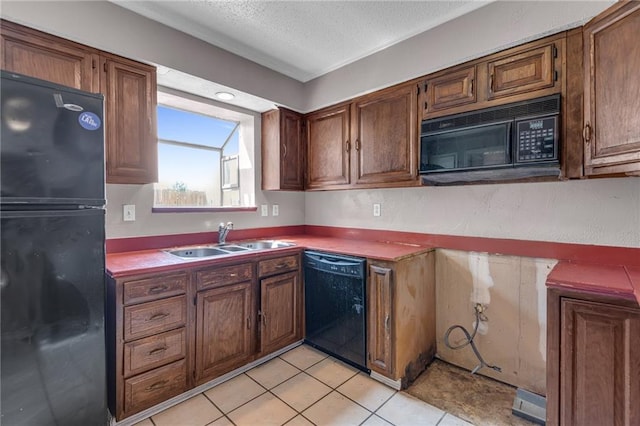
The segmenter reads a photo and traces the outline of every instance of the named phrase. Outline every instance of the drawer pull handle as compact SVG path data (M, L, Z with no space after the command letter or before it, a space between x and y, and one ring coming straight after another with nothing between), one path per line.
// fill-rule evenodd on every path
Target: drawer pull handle
M160 286L155 286L150 288L149 291L151 293L159 293L165 291L169 288L167 285L158 285Z
M389 329L389 324L390 316L387 314L385 318L384 326L386 331L390 330Z
M167 350L167 349L166 345L165 347L159 347L155 349L150 351L148 354L149 355L155 355L163 352Z
M155 314L149 318L149 321L154 321L166 318L167 317L171 314L167 313L158 313L156 314Z
M239 274L235 273L232 273L228 275L231 277L235 277Z
M282 269L288 266L286 265L288 264L282 263L279 264L274 267L277 269Z
M162 380L157 382L156 382L146 388L147 391L151 391L159 389L164 387L168 382L168 380Z

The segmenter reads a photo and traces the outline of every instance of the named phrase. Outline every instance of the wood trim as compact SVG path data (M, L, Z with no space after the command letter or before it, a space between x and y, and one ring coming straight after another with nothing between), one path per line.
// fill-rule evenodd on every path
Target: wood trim
M417 233L385 230L378 230L306 225L304 233L308 235L367 241L398 242L431 246L448 249L486 252L507 255L545 258L593 263L605 265L617 265L640 266L640 248L622 247L539 241L515 240L509 239Z
M178 246L205 244L211 244L217 242L218 232L202 232L198 233L130 237L107 239L106 244L106 250L107 254L134 251L157 249ZM271 227L234 230L230 233L227 239L228 242L254 238L271 238L284 235L298 235L304 233L305 225L293 225L291 226Z

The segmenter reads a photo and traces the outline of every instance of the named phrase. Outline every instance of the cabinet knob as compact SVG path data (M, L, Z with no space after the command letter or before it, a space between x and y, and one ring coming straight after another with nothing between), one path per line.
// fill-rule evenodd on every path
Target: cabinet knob
M355 143L355 147L356 151L359 151L360 149L360 143L359 139L356 139Z
M287 147L284 143L282 146L283 152L283 158L286 158L287 154Z
M586 143L590 143L591 137L591 127L589 123L587 123L584 128L583 131L583 138Z
M350 152L350 142L348 139L345 144L346 148L346 151L347 153Z

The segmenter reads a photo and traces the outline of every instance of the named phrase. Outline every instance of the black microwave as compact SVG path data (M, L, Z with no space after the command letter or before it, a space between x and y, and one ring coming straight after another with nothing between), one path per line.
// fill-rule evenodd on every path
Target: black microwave
M485 180L502 179L559 174L559 138L560 94L439 118L424 120L421 125L420 152L420 166L419 171L425 183L434 183L461 180Z

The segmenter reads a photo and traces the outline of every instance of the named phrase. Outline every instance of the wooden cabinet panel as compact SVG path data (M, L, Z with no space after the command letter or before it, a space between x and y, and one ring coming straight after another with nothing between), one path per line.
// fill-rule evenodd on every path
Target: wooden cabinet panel
M197 293L196 343L196 383L202 383L247 363L252 355L253 325L252 304L252 282L246 282L218 288Z
M350 154L351 146L349 130L350 126L350 112L349 103L317 112L308 115L306 119L308 161L307 166L307 177L306 187L312 189L333 186L348 185L350 181Z
M488 99L528 92L554 86L555 81L554 64L556 48L553 43L493 61L487 63L489 79Z
M125 416L129 416L166 400L183 392L186 390L186 364L185 359L174 363L128 379L124 383L124 408Z
M142 184L156 182L157 178L156 91L156 79L155 68L121 58L108 56L103 64L106 75L102 82L102 91L105 95L105 122L107 123L105 131L106 143L106 157L107 183L115 183Z
M393 327L391 323L393 319L393 284L392 269L370 264L368 282L368 338L369 358L368 367L372 370L387 376L393 376L393 355L392 338Z
M0 38L2 49L0 57L0 68L82 90L92 92L99 92L98 59L97 52L81 45L6 21L2 20L0 24Z
M261 325L261 334L260 351L265 355L292 343L302 338L301 327L302 312L301 305L300 272L289 272L260 280L261 296L261 304L259 318Z
M253 266L250 262L243 264L208 268L195 273L196 279L197 290L201 290L209 288L214 288L250 280L253 278Z
M186 296L178 296L174 297L138 305L128 306L124 307L124 337L125 341L136 339L172 329L185 325L187 317L187 309Z
M354 102L354 123L352 127L354 133L352 138L354 142L353 165L355 174L351 180L356 184L367 184L390 183L415 180L417 173L417 131L418 127L417 110L417 85L412 83L390 90L364 97Z
M561 303L560 367L561 375L560 412L560 425L640 425L640 332L640 310L599 303L564 298Z
M423 115L433 111L476 102L477 97L475 88L476 74L476 67L472 66L463 68L459 70L451 72L439 77L427 80L424 89Z
M184 271L178 274L163 275L129 281L124 282L124 304L130 304L139 303L186 293L187 281L187 275Z
M265 260L258 263L258 273L259 277L262 277L276 273L280 273L298 269L300 265L299 255L291 255L293 256L288 256Z
M640 42L640 2L626 2L617 4L586 25L583 32L585 73L584 78L584 104L585 174L590 175L621 173L640 174L640 95Z
M303 118L299 113L281 108L277 110L268 111L262 114L262 190L304 190L304 169L305 165L303 131Z
M156 335L125 344L124 347L124 376L129 377L186 357L186 331L183 327L176 330Z

